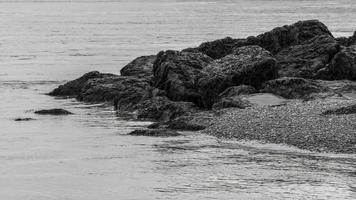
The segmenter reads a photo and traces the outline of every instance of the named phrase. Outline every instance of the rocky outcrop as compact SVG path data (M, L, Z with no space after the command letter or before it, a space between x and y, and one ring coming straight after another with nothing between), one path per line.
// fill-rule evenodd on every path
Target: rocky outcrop
M260 87L261 84L266 81L277 77L277 73L276 62L269 52L257 46L248 46L235 49L232 54L229 55L215 61L203 69L198 80L198 87L202 98L200 104L202 107L209 108L213 105L214 101L218 98L219 94L229 87L244 84L256 87Z
M322 36L317 36L298 45L291 46L286 48L279 52L276 56L277 61L279 70L278 71L280 77L299 77L312 79L317 77L320 72L318 71L325 67L331 60L340 48L339 44L335 40L335 39L328 35L320 35Z
M317 20L309 20L305 21L300 21L294 24L290 25L286 25L282 27L278 27L270 31L260 35L256 37L249 37L248 42L262 47L274 54L278 53L278 52L287 47L300 44L317 36L325 35L333 37L329 30L324 24Z
M169 50L164 52L163 51L159 53L153 67L154 76L153 79L153 86L165 91L167 95L171 100L178 101L184 101L197 102L200 96L197 90L196 83L196 78L200 73L200 71L213 61L211 58L201 53L182 52L174 51Z
M44 115L69 115L73 114L73 113L63 109L59 109L55 108L57 109L40 110L34 112L35 114Z
M261 92L272 93L288 99L310 99L313 94L318 93L328 92L330 88L328 88L316 81L301 78L291 77L285 77L277 79L268 81L264 83L262 87Z
M144 77L148 77L152 75L153 75L153 64L156 58L156 55L152 55L148 56L142 56L135 59L131 62L125 66L120 70L121 75L124 76L129 76Z
M343 48L341 51L336 54L332 60L331 64L327 66L329 71L332 75L333 79L343 79L356 80L356 45L351 46Z
M60 86L49 93L49 95L54 96L64 96L75 97L80 94L82 89L87 82L88 80L98 78L117 77L117 75L105 73L101 73L97 71L93 71L85 74L81 77L72 81L69 81L69 82L65 84Z

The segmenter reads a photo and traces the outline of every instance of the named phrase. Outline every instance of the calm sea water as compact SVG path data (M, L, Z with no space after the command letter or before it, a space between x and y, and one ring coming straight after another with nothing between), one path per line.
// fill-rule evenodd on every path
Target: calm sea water
M356 5L353 0L304 0L300 1L282 0L178 1L79 1L62 2L0 1L0 199L13 200L56 200L169 199L354 199L356 195L356 155L320 154L298 150L290 147L273 145L263 145L253 142L240 142L226 141L190 132L178 138L154 138L125 136L128 131L150 124L147 122L136 122L118 118L112 110L98 105L85 105L72 99L55 99L44 94L63 82L77 77L91 70L118 73L121 67L137 56L155 54L162 49L179 49L197 45L204 41L230 36L238 38L261 33L274 27L295 22L304 19L321 19L337 37L351 35L356 29ZM33 110L60 107L73 111L75 115L63 117L34 116ZM36 121L22 122L12 121L17 117L34 117Z

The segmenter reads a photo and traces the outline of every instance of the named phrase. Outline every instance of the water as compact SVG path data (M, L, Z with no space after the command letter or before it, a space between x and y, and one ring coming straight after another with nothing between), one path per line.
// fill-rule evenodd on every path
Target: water
M130 130L145 126L150 123L130 121L117 117L113 111L100 105L86 105L71 99L55 99L44 94L63 82L77 77L90 70L118 73L121 67L137 56L154 54L163 49L180 49L225 36L244 37L267 31L276 26L292 23L299 20L317 18L327 24L335 36L351 35L356 28L356 4L351 0L308 0L298 1L284 0L194 1L100 1L77 1L60 2L0 1L0 199L13 200L42 200L151 199L353 199L356 195L356 155L322 154L308 152L285 146L272 145L262 145L256 142L226 141L195 133L187 133L183 136L174 138L131 137L126 135ZM76 114L63 117L39 116L33 114L34 110L56 107L65 108ZM21 122L12 121L18 117L33 117L35 121Z

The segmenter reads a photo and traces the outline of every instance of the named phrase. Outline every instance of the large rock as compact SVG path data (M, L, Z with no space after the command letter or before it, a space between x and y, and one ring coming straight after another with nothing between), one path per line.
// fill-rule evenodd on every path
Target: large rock
M300 78L292 77L285 77L277 79L268 81L269 82L264 83L262 87L261 92L272 93L288 99L309 99L313 94L318 93L328 92L330 90L325 86L324 86L317 81Z
M216 40L202 43L199 47L195 48L191 48L185 49L182 51L193 52L200 52L205 54L209 56L214 59L218 59L224 57L229 54L231 54L234 48L236 48L249 45L248 41L245 39L234 39L230 37L226 37L226 38Z
M211 64L203 69L198 81L198 86L202 97L199 105L206 108L211 108L214 102L218 98L219 94L229 87L244 84L259 87L265 81L276 78L277 74L276 62L269 52L258 46L248 46L235 49L233 53L221 59L215 61Z
M82 89L87 82L88 80L98 78L115 77L118 75L103 73L101 73L97 71L93 71L85 74L81 77L72 81L69 81L69 82L65 84L60 86L49 93L49 95L54 96L64 96L75 97L80 94Z
M331 36L325 35L321 35L306 41L301 44L288 47L279 52L276 56L278 62L279 70L279 76L282 77L286 76L291 77L299 77L312 79L318 75L318 71L326 66L334 56L340 49L340 45Z
M282 27L278 27L270 31L260 35L256 37L249 37L248 42L262 47L274 54L289 46L294 45L300 44L316 36L325 35L329 35L327 36L333 37L327 27L322 23L317 20L308 20L306 21L300 21L294 24L290 25L286 25Z
M336 79L343 79L356 80L356 45L354 45L349 47L343 48L340 52L335 55L331 63L328 67L328 69L332 75L333 77L331 78Z
M153 64L156 58L156 55L152 55L148 56L142 56L135 59L120 70L121 75L124 76L128 76L147 77L153 75Z
M188 101L195 102L199 99L199 95L197 91L195 79L202 69L211 62L213 62L211 58L201 53L181 52L169 50L164 52L163 51L159 53L153 67L154 76L153 81L153 85L158 88L166 91L167 95L171 100L178 101Z
M113 77L93 79L89 80L83 88L79 96L78 95L78 100L94 103L95 102L111 102L115 100L118 105L119 109L127 109L151 97L152 87L147 79L142 79L134 77L130 77L116 76L118 77Z

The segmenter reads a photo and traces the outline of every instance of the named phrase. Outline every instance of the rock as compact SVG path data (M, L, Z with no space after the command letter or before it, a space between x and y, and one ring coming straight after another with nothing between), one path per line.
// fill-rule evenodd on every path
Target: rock
M153 67L154 76L153 81L153 86L165 91L167 95L171 100L178 101L185 101L196 102L200 97L197 91L196 85L195 81L196 77L205 66L212 62L211 58L201 53L181 52L169 50L164 52L163 51L159 53Z
M213 104L212 108L215 109L232 108L232 107L237 108L243 109L247 107L250 107L251 105L248 101L244 101L243 99L238 96L235 96L231 97L226 97L221 99L217 102Z
M87 82L88 80L98 78L114 77L118 75L103 73L101 73L97 71L93 71L85 74L81 77L72 81L69 81L69 82L65 84L60 86L49 93L49 95L54 96L64 96L75 97L80 94L81 91L84 86Z
M35 114L46 115L69 115L73 114L73 113L63 109L49 109L47 110L39 110L34 112Z
M333 77L333 79L343 79L356 80L356 45L351 46L343 48L340 52L335 55L330 65L328 65L328 68Z
M142 56L135 59L120 70L121 75L124 76L129 76L144 77L148 77L153 75L153 64L156 58L156 55L151 55L149 56Z
M277 77L277 73L276 62L269 52L257 46L247 46L234 49L233 54L231 54L215 61L203 69L198 79L198 87L202 97L199 105L206 108L211 108L213 104L217 99L220 93L229 87L244 84L250 85L254 87L260 87L261 84L266 81Z
M299 77L313 79L320 75L319 70L325 67L339 50L340 48L339 44L335 40L335 39L328 35L320 35L322 36L317 36L300 44L288 47L279 52L276 56L277 62L279 69L278 73L280 77Z
M234 39L230 37L225 38L213 41L202 43L199 47L195 48L191 48L185 49L182 51L191 52L200 52L205 54L214 59L219 59L226 56L226 55L231 54L234 48L236 48L249 45L249 44L246 39Z
M221 97L229 97L241 95L244 95L256 93L258 92L254 87L247 85L241 85L237 86L233 86L228 88L219 95Z
M191 113L184 115L181 116L173 120L167 122L162 125L161 123L161 126L169 129L185 131L195 131L202 130L210 126L216 118L216 116L220 115L222 112L212 111L199 111L197 112Z
M139 119L150 119L157 120L165 122L171 120L172 120L182 115L189 113L196 112L198 109L193 103L189 102L182 102L172 101L170 100L165 97L154 97L156 98L149 99L141 103L136 105L134 108L137 110Z
M142 136L159 137L167 137L180 136L181 134L175 131L170 130L158 129L146 129L144 130L136 130L129 133L128 135L137 136Z
M339 108L328 110L322 113L324 115L341 115L356 114L356 104L354 105L352 105Z
M292 77L284 77L278 79L267 81L262 87L261 92L270 93L272 93L288 99L309 99L309 98L313 93L317 93L328 92L329 90L328 88L322 85L318 82L317 81L300 78Z
M287 47L293 45L297 45L315 37L316 36L325 35L333 37L327 27L322 23L317 20L308 20L306 21L300 21L294 24L290 25L286 25L282 27L278 27L270 31L260 35L256 37L249 37L247 42L253 44L258 45L274 54L278 53L278 52Z
M348 37L344 37L336 38L336 39L340 45L346 46L347 47L352 45L356 45L356 30L353 35L353 36L346 38Z
M115 76L117 77L112 77L93 79L90 80L86 83L78 97L78 100L86 102L94 103L99 102L110 102L115 101L119 109L128 109L145 100L150 98L152 89L149 80L128 76Z
M30 118L15 118L14 121L31 121L36 119Z

